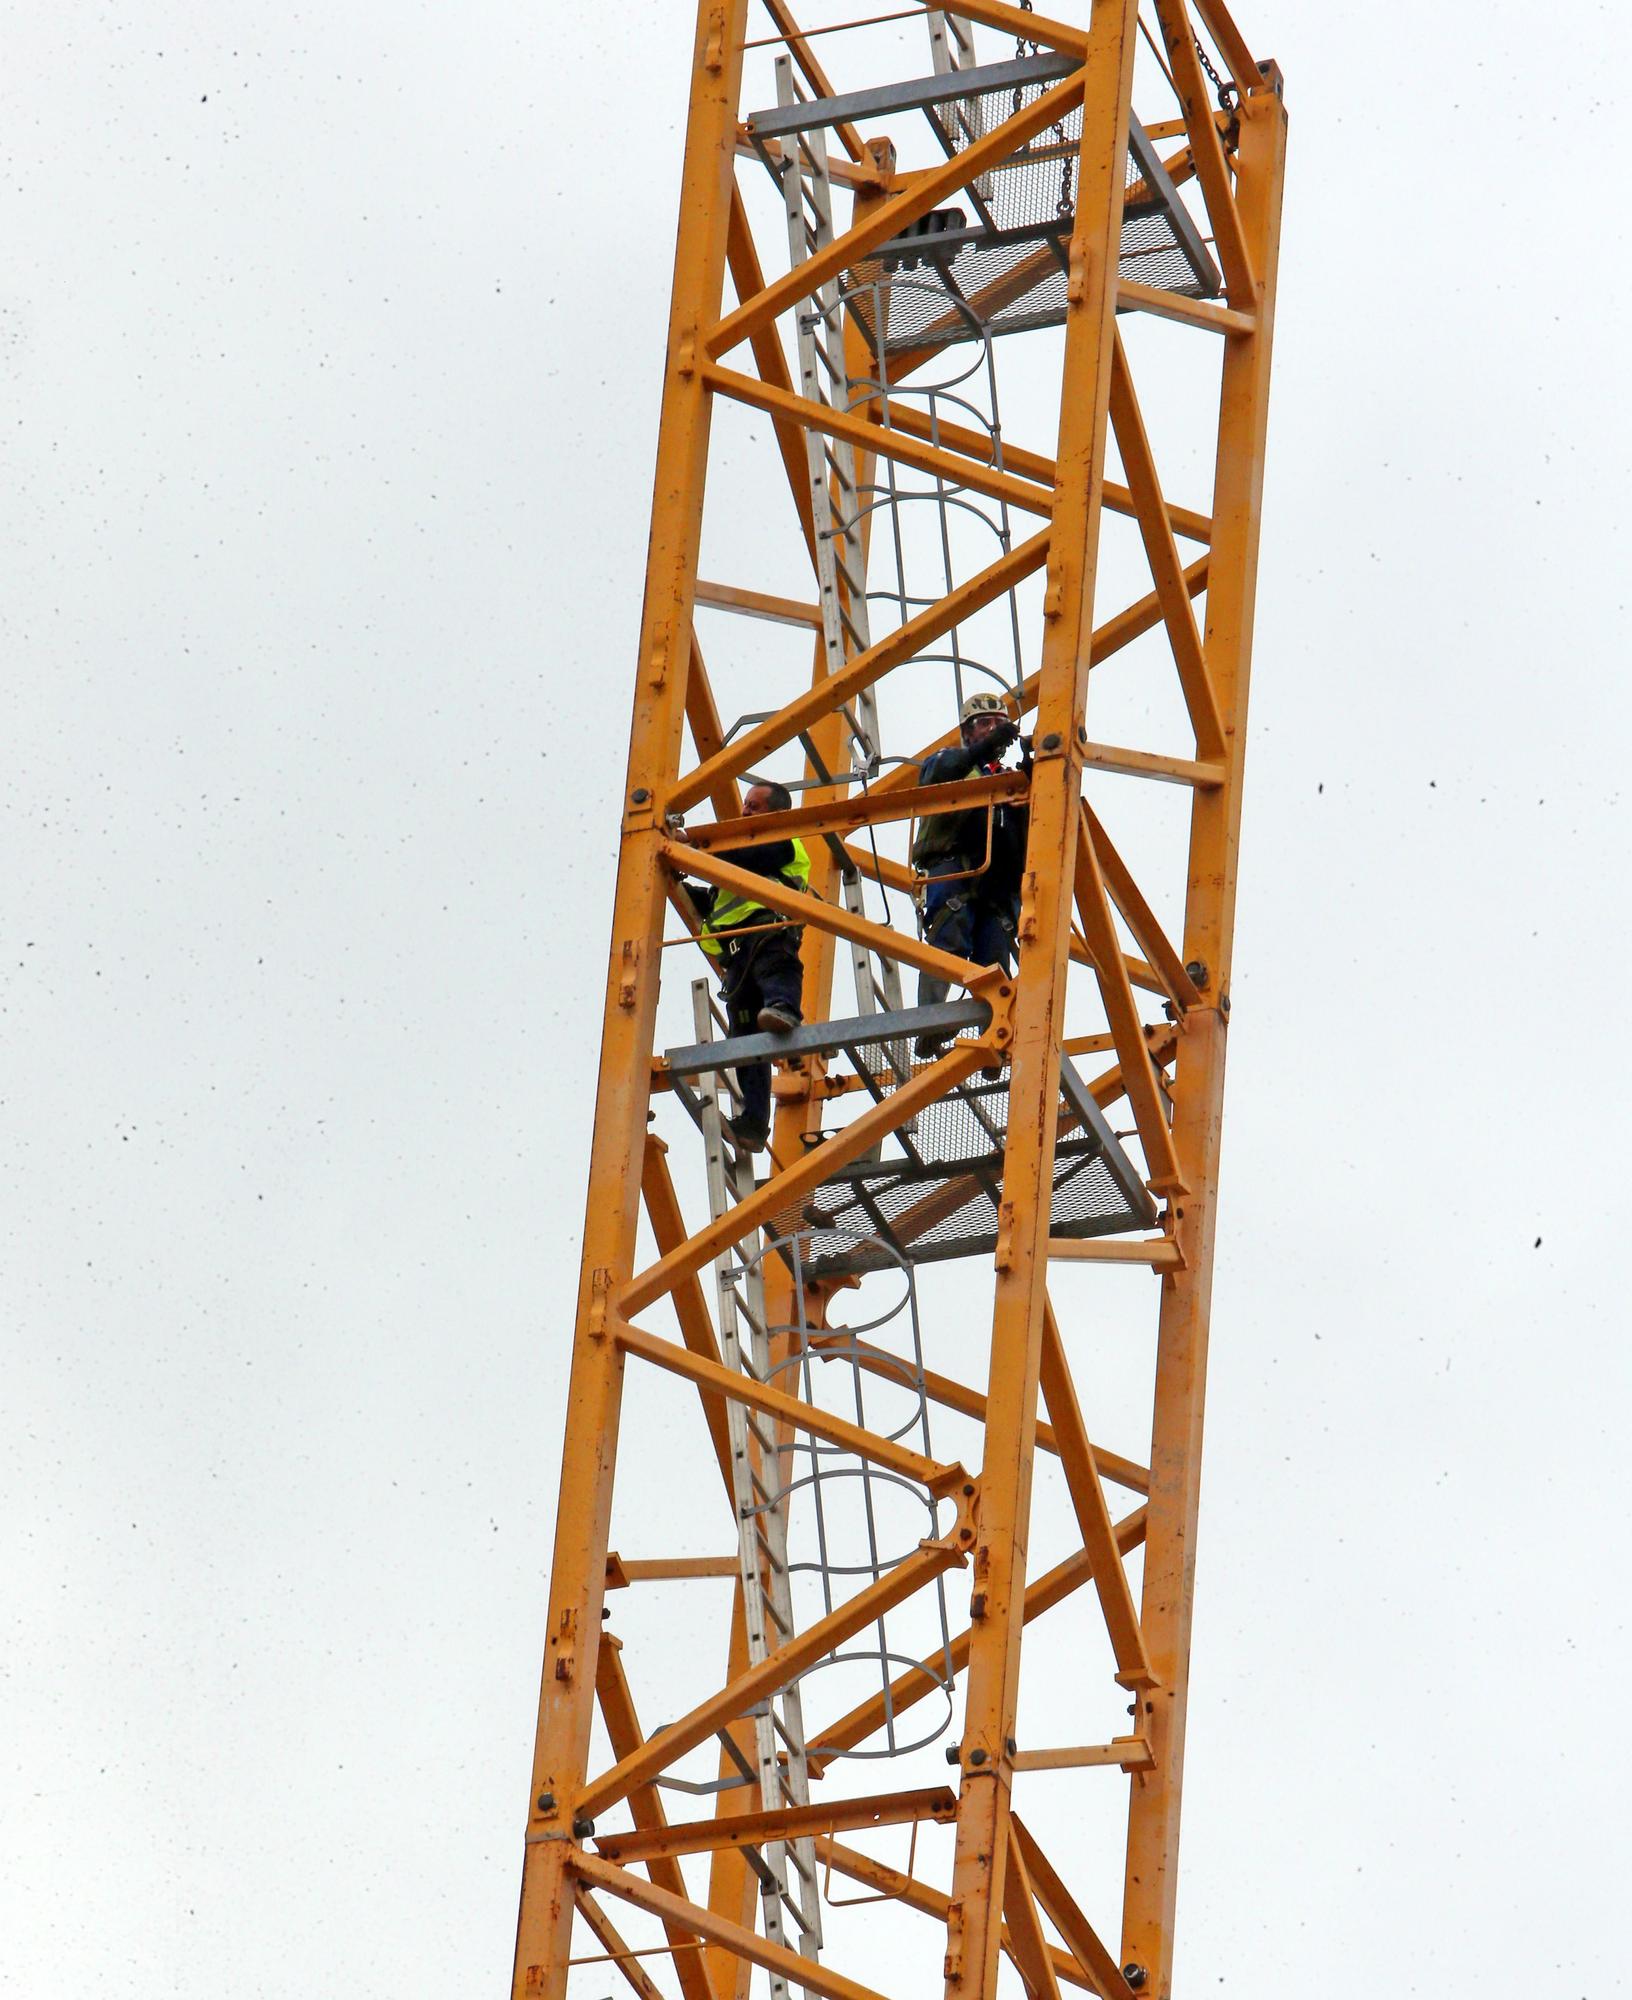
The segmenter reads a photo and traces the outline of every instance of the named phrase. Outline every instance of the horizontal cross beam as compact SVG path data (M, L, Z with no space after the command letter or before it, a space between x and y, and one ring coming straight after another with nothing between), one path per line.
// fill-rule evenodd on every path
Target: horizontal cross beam
M765 1811L736 1814L650 1832L622 1833L596 1838L596 1851L605 1859L624 1865L662 1854L674 1855L789 1840L819 1833L829 1834L927 1820L947 1823L956 1818L957 1796L945 1786L910 1792L900 1792Z
M662 1068L669 1077L702 1074L757 1061L785 1060L932 1033L944 1041L968 1028L983 1030L991 1020L991 1008L982 1000L965 1000L825 1022L807 1023L784 1033L761 1033L680 1047L665 1052Z
M906 432L779 389L743 374L709 365L704 376L712 391L773 416L783 416L801 426L956 485L966 487L1025 511L1046 517L1053 512L1053 491L962 454L941 449Z
M742 815L686 829L685 845L707 852L761 844L809 835L836 834L864 826L978 808L1025 798L1031 789L1028 777L1021 771L1003 771L992 775L941 784L883 791L873 788L822 804L754 815Z

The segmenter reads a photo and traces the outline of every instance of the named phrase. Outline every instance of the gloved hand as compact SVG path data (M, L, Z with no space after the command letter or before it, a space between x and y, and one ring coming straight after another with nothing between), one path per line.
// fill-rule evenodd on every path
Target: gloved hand
M999 755L1020 739L1019 723L1011 719L1006 719L989 733L982 747L991 756Z

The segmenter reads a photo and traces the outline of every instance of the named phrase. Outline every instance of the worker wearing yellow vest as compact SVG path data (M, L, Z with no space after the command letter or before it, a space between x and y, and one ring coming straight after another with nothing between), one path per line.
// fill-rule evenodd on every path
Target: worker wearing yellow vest
M784 1033L800 1024L802 926L733 891L686 882L685 888L702 922L699 942L718 970L732 1036L755 1032ZM735 1066L735 1079L742 1102L739 1116L726 1122L733 1140L744 1152L762 1151L769 1138L771 1064L760 1062ZM810 861L803 842L795 839L760 843L720 853L719 859L741 869L803 891L809 887ZM792 798L785 787L769 782L754 783L743 802L745 817L789 810Z

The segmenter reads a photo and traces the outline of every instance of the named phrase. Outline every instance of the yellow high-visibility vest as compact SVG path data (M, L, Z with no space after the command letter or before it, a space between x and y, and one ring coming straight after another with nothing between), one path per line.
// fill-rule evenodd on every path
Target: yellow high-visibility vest
M770 915L762 903L721 888L717 893L713 908L703 919L699 941L704 951L713 957L720 957L722 949L713 934ZM779 873L779 880L803 892L809 888L810 858L804 843L797 838L792 841L793 858Z

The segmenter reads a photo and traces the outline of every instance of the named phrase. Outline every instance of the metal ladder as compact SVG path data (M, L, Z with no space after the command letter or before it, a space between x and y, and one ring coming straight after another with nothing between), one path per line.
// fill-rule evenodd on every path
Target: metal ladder
M804 435L816 547L818 592L827 673L832 675L871 644L866 583L867 551L863 522L867 504L859 484L854 446L806 427ZM791 268L834 241L832 191L824 130L817 127L792 135L779 176L784 197ZM852 404L844 347L844 305L836 278L803 301L796 314L800 391L807 399L846 413ZM881 960L877 979L868 948L852 942L849 947L859 1014L902 1007L899 967L894 960ZM871 770L880 748L876 701L870 688L856 698L853 731L863 763ZM778 103L785 106L806 100L789 57L776 59ZM865 915L860 874L852 866L840 872L845 906L855 915Z
M793 1636L795 1630L787 1554L784 1455L771 1421L735 1399L726 1400L733 1501L739 1535L739 1567L749 1659L756 1665ZM821 1944L820 1884L813 1840L808 1835L789 1842L769 1842L746 1855L759 1880L765 1937L815 1959ZM721 1357L726 1365L762 1383L770 1380L772 1364L756 1235L714 1260ZM755 1768L762 1807L768 1812L811 1803L801 1690L796 1682L771 1695L754 1708ZM711 1214L716 1220L754 1190L751 1156L726 1149L722 1120L734 1097L723 1069L698 1078ZM694 1020L699 1043L713 1040L722 1021L712 1003L709 980L692 985ZM769 1972L771 2000L788 2000L788 1980Z

